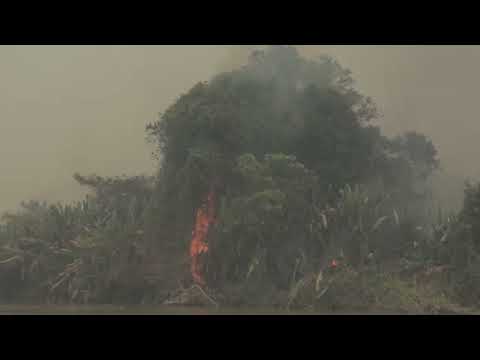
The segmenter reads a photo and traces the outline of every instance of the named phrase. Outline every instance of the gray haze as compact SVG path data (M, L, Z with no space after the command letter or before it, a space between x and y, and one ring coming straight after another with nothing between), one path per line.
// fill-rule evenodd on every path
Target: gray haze
M0 178L0 211L15 208L20 201L32 199L55 201L76 199L82 191L72 178L72 173L111 175L153 173L155 164L150 157L151 148L145 143L145 124L154 120L183 92L187 91L196 82L209 79L216 72L241 65L251 47L211 46L0 46L0 163L2 167ZM418 130L430 136L438 147L449 182L442 181L449 196L444 198L451 201L460 199L461 182L467 177L480 178L480 165L476 161L476 154L480 149L480 125L477 120L480 95L477 89L480 77L477 66L480 62L480 46L298 46L302 54L313 58L325 52L334 56L345 66L351 69L360 89L375 100L383 115L380 125L390 135L407 130Z

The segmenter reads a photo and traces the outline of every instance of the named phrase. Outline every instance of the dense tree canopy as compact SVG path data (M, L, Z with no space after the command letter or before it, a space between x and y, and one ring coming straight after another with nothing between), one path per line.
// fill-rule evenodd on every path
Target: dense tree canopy
M423 135L412 133L390 140L381 135L379 128L369 123L378 115L371 99L357 92L351 73L330 57L325 56L313 61L301 58L293 47L273 46L266 50L253 53L248 64L240 69L218 75L209 82L199 83L170 107L158 121L148 126L148 133L158 146L158 152L162 160L163 184L170 194L188 192L186 198L194 199L191 205L195 206L212 183L225 185L232 182L234 161L239 156L248 152L261 159L267 154L280 153L295 156L298 161L316 174L318 184L325 193L329 189L341 189L344 185L380 181L388 188L405 188L417 178L423 181L431 174L437 164L435 148Z
M358 180L374 170L372 161L375 149L381 139L377 129L367 124L376 114L376 109L370 99L359 94L354 88L350 73L329 57L325 57L316 62L303 60L291 47L272 47L269 51L254 53L248 65L236 71L219 75L210 82L198 84L166 111L159 121L149 126L150 135L154 136L167 168L180 169L187 163L192 151L200 151L220 154L227 161L247 152L262 157L266 154L280 152L293 154L308 167L321 173L322 182L335 184Z
M163 205L167 208L161 232L181 243L188 240L195 212L209 191L216 191L219 217L215 231L208 236L212 244L208 262L210 283L242 283L256 275L279 288L286 289L300 272L324 267L326 258L344 248L351 262L362 263L366 249L392 254L403 246L397 235L383 233L384 238L397 239L395 244L380 243L378 232L370 234L371 229L381 217L381 206L391 206L387 219L400 205L420 196L418 183L423 184L438 165L435 147L425 136L411 132L390 140L372 122L378 115L373 101L357 91L351 73L331 57L325 56L313 61L301 58L293 47L273 46L264 51L255 51L245 67L218 75L210 81L197 84L168 108L158 121L148 126L148 133L157 145L161 172L159 183ZM369 186L377 191L367 194L363 189L350 190L356 185ZM308 258L299 269L299 262L306 253ZM385 192L394 195L389 203L386 199ZM337 213L332 219L329 209Z

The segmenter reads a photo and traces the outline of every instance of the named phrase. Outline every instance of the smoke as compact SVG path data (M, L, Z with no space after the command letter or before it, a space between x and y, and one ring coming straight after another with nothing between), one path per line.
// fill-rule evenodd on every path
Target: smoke
M480 78L477 68L480 58L480 46L335 46L310 45L296 47L302 56L313 59L325 54L333 56L345 67L351 70L358 89L373 99L377 105L381 116L378 120L378 124L386 135L393 136L411 130L423 133L430 137L438 148L441 161L441 170L434 179L434 183L437 199L442 207L456 209L460 207L463 196L463 186L466 179L480 179L480 165L476 165L476 155L480 149L477 144L480 133L480 126L475 119L478 113L477 104L480 99L477 88ZM230 64L238 66L240 60L245 61L253 46L231 48L229 58L237 59Z
M227 72L238 68L246 64L248 60L250 55L253 51L263 47L256 45L239 45L235 46L230 46L226 49L226 53L224 57L219 61L218 68L218 72Z
M0 211L15 208L20 201L32 199L55 201L76 199L83 194L83 190L71 177L76 172L84 174L97 173L101 175L134 174L153 172L154 164L150 156L152 150L145 142L145 125L153 120L183 92L187 91L194 83L211 77L217 69L217 63L225 54L224 48L214 46L4 46L0 50L0 76L2 80L0 91L0 162L2 169L0 180Z
M245 63L251 51L263 46L246 45L239 46L0 46L0 74L3 85L0 89L0 162L2 169L0 180L0 211L13 208L21 201L31 199L58 201L78 198L83 192L72 178L72 173L111 175L152 173L156 164L150 158L151 149L144 140L146 124L152 121L178 97L198 81L210 79L215 73L232 69ZM480 46L297 46L301 55L313 58L325 53L336 57L343 66L351 69L358 88L376 101L382 116L379 122L385 134L394 135L407 130L416 130L429 136L438 147L444 173L439 181L444 203L458 204L461 198L463 180L467 178L480 179L480 167L476 161L480 128L476 120L479 100L477 88L480 78L477 68L480 58Z

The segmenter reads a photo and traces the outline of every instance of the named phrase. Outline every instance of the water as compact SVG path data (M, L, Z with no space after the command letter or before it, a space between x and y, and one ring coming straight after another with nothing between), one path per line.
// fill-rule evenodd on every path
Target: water
M292 311L277 309L239 308L220 308L206 307L184 306L131 306L112 306L108 305L94 306L79 306L35 305L0 305L0 315L394 315L396 314L374 313L365 314L359 313L318 313L310 311Z
M54 306L42 305L34 306L0 305L0 315L255 315L296 314L292 312L272 309L268 310L260 309L239 309L199 307L187 306L159 306L155 307L137 306L133 307L121 306L110 306L106 305L100 306Z

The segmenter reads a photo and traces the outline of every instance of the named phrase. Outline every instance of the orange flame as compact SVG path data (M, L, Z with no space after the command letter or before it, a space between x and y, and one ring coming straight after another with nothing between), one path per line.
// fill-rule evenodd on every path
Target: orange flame
M195 227L192 233L192 237L190 249L191 263L191 270L192 276L195 282L200 285L205 285L205 281L202 274L200 260L200 255L208 252L209 248L206 240L209 228L214 221L214 193L210 192L207 197L206 204L197 210L196 217Z

